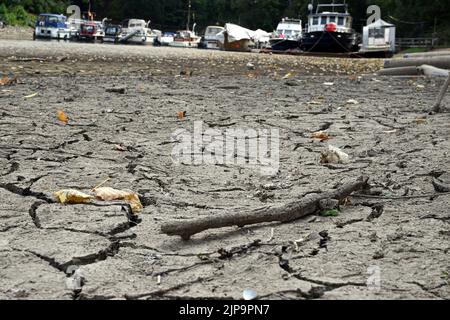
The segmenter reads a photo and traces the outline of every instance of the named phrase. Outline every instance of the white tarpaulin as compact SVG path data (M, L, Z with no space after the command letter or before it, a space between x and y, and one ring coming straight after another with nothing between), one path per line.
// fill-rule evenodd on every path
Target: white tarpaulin
M228 23L225 26L225 31L228 35L228 41L231 42L243 40L252 40L258 42L267 42L270 37L270 33L260 29L254 31L234 24ZM223 38L223 34L218 35L220 42Z

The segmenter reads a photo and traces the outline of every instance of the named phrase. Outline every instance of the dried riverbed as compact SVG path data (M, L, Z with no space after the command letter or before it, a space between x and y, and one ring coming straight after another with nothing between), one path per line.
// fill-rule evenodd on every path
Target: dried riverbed
M383 64L380 60L357 60L248 54L162 48L22 41L0 41L0 73L17 75L18 84L0 87L0 290L0 299L105 299L139 297L145 299L192 298L241 298L243 289L253 289L263 299L449 299L449 195L416 197L435 193L433 178L450 171L449 113L426 115L443 80L420 78L381 78L372 74ZM170 220L181 220L290 202L310 192L324 191L365 174L378 195L374 198L352 198L337 217L312 216L287 224L272 223L242 228L227 228L203 232L186 241L159 233L161 224ZM280 129L280 166L278 174L272 177L262 176L258 169L231 165L175 165L170 157L174 144L170 137L178 128L192 131L194 121L203 121L205 129L225 130L229 128ZM66 187L86 191L109 177L108 186L140 192L145 207L138 223L130 220L120 206L61 205L54 202L51 193ZM328 143L339 147L351 156L350 163L324 166L319 160ZM66 285L73 267L82 281L80 291ZM311 138L311 133L328 128L331 139L324 143ZM67 125L60 123L55 116L62 109L70 119ZM112 88L124 88L124 93L107 91ZM187 117L179 119L176 114L184 111Z

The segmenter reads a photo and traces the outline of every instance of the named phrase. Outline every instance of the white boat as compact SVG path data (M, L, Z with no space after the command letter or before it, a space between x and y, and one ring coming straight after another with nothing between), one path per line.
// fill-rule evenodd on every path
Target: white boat
M34 39L38 38L61 39L68 40L75 36L74 32L70 28L67 23L67 19L64 15L52 14L40 14L37 19L33 35Z
M283 18L281 22L278 25L276 30L270 39L270 45L273 50L282 51L299 48L300 46L302 34L302 20L298 19Z
M205 31L205 34L201 40L201 43L199 44L199 48L208 49L213 49L217 50L220 49L219 41L219 37L218 35L222 33L225 29L224 27L216 26L208 26Z
M161 37L161 45L164 46L168 46L174 41L175 33L169 32L164 32Z
M192 48L197 48L201 38L196 35L194 31L186 30L182 30L177 32L172 43L169 43L169 46L173 47Z
M161 31L152 29L149 26L150 22L140 19L131 19L129 20L125 20L122 24L122 33L120 38L120 42L128 43L141 44L148 44L152 45L161 42Z

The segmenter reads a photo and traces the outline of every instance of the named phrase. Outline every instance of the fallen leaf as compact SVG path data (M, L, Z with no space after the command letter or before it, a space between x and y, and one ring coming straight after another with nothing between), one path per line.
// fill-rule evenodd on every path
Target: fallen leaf
M90 202L93 198L93 197L89 195L73 189L64 189L66 190L61 190L54 193L55 196L61 204L79 204L86 203Z
M119 151L127 151L127 148L121 144L117 144L119 145L115 145L115 149Z
M415 120L416 124L420 125L418 124L425 124L427 123L427 119L425 118L418 118Z
M321 141L325 141L330 139L330 138L329 134L325 131L320 131L316 132L312 134L312 138L316 139L320 139Z
M181 111L183 112L178 112L177 115L180 120L184 119L186 117L186 113L188 112L184 111Z
M105 201L122 200L128 202L131 206L133 213L137 213L143 209L143 205L140 201L138 194L131 191L119 190L108 187L99 187L101 188L96 188L92 190L94 193L97 199Z
M281 79L284 80L285 80L291 77L292 77L292 73L288 72L290 73L288 73Z
M62 122L66 124L68 123L69 119L65 113L64 112L64 111L59 110L57 113L57 119Z

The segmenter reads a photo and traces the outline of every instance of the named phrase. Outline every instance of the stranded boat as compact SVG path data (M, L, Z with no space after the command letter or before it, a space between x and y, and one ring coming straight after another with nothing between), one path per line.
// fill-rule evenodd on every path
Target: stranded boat
M161 31L157 30L154 30L149 27L150 21L146 22L145 20L137 19L131 19L125 20L122 24L122 33L120 38L120 42L139 44L149 44L153 45L161 42Z
M299 19L295 19L283 18L281 22L278 25L276 30L269 40L269 43L272 50L281 51L296 49L300 47L302 34L302 21Z
M33 39L40 38L57 39L61 39L68 40L75 36L74 32L70 29L67 23L67 19L64 15L52 14L45 13L38 16L35 26L35 29L33 35Z
M78 39L81 40L94 42L99 41L103 42L105 34L102 23L101 22L91 21L86 21L81 24Z
M201 38L196 35L194 31L186 30L180 30L182 31L178 31L174 37L174 41L170 43L169 42L169 46L175 47L192 48L197 48Z
M199 48L206 49L216 49L216 50L220 49L219 40L219 39L218 35L224 31L225 29L224 27L216 26L208 26L205 31L205 33L201 40L199 44Z
M115 43L119 43L122 35L122 29L121 25L109 24L105 27L105 34L103 40L104 42Z
M308 6L310 12L308 16L307 32L303 34L301 47L303 51L310 52L323 52L340 53L353 52L358 50L358 45L360 41L360 37L352 27L352 18L348 11L348 7L344 0L344 4L318 4L315 13L313 3Z

